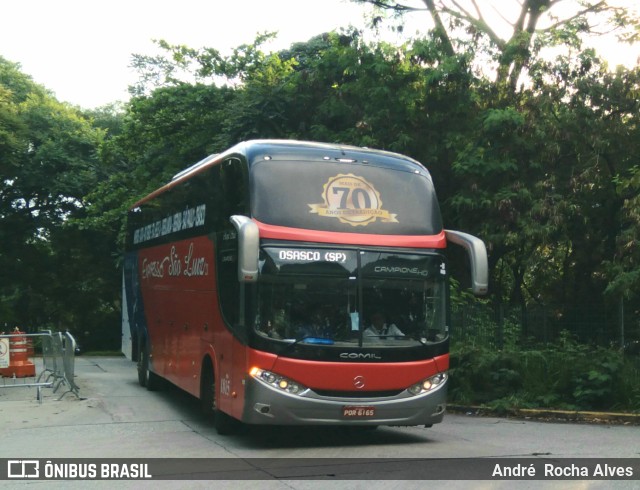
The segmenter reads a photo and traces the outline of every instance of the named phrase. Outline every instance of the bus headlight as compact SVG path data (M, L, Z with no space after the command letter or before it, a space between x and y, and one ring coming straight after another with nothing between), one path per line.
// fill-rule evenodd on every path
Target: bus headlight
M255 367L253 367L249 373L252 377L273 387L290 394L299 394L307 389L306 387L287 378L278 374Z
M434 389L445 382L447 378L447 373L439 373L418 383L415 384L408 388L408 391L413 395L418 395L430 391Z

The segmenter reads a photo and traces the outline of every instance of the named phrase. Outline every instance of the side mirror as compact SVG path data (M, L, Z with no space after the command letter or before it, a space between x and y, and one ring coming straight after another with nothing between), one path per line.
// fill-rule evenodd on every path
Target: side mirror
M459 231L445 230L446 240L463 247L466 250L470 260L471 268L471 276L472 292L477 295L485 295L488 291L488 261L486 249L484 242L476 237Z
M258 278L259 240L259 230L257 224L248 217L240 215L234 215L230 217L230 221L237 230L238 238L238 281L247 283L256 282Z

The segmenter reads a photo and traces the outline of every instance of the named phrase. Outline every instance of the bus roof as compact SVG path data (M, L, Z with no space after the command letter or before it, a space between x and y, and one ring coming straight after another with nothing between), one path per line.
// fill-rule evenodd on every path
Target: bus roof
M244 156L250 168L255 162L266 159L308 161L335 161L347 163L357 162L367 164L371 164L421 174L431 179L430 175L426 168L417 161L404 155L388 151L335 143L326 143L292 140L261 139L242 142L221 153L210 155L175 174L170 182L132 205L133 209L152 198L209 167L235 155Z
M290 140L254 140L241 143L229 151L236 150L245 154L250 164L258 158L262 159L265 155L280 159L307 159L316 160L320 154L331 159L342 159L346 161L353 160L373 163L372 159L375 158L377 163L395 166L401 162L405 165L423 167L419 162L407 156L387 151L334 143L324 143Z
M235 154L239 154L245 156L250 167L258 159L262 160L265 156L280 160L304 160L331 159L344 160L345 162L356 161L363 163L375 163L392 167L402 167L409 170L425 169L418 161L404 155L387 151L334 143L325 143L291 140L251 140L240 143L222 153L210 155L194 165L182 171L174 176L174 180L184 177L225 159Z

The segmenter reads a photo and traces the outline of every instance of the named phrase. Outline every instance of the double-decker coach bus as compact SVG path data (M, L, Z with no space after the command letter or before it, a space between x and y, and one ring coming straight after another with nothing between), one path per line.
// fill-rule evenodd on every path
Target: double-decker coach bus
M464 246L470 259L472 287L477 295L487 292L487 256L483 241L464 233L444 230L432 180L427 170L415 160L393 153L341 145L288 141L262 140L242 143L220 154L212 155L176 175L171 182L136 203L129 211L123 281L123 352L137 363L140 384L154 390L163 378L199 398L220 433L230 433L238 421L250 424L348 425L431 425L441 421L445 412L449 345L448 267L444 252L449 241Z

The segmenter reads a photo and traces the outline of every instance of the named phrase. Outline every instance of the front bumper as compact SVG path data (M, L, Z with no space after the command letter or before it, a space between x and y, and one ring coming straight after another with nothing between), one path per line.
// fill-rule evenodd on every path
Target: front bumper
M246 380L245 393L245 403L242 421L249 424L272 425L347 425L370 426L387 425L402 426L431 425L442 421L446 406L446 396L448 380L432 390L412 397L406 390L396 396L368 398L345 398L322 396L309 389L298 395L288 394L251 377ZM374 407L375 415L369 417L349 418L343 416L343 407Z

